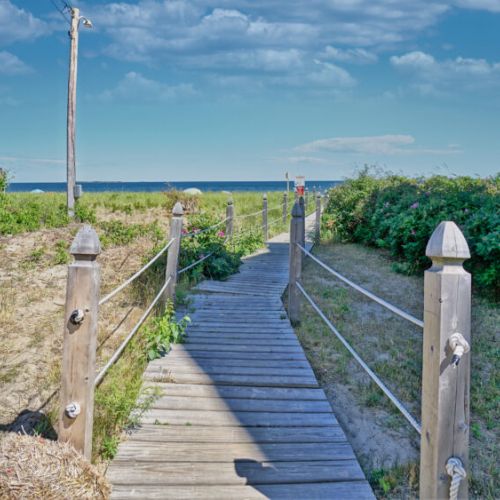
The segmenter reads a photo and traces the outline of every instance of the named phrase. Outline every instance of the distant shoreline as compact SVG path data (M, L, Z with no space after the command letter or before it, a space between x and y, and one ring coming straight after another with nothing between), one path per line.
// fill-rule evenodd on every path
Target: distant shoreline
M234 192L241 191L257 191L261 192L272 191L286 191L286 181L228 181L158 182L149 182L145 181L133 182L115 181L111 182L99 181L81 182L84 192L159 192L176 189L181 191L188 188L197 188L203 192L226 191ZM45 183L39 182L29 182L17 183L13 182L8 187L7 192L30 192L34 190L39 190L45 192L66 192L66 183L62 182ZM338 180L322 181L312 180L306 182L306 186L310 191L314 190L322 192L343 182ZM293 181L291 180L289 189L293 189Z

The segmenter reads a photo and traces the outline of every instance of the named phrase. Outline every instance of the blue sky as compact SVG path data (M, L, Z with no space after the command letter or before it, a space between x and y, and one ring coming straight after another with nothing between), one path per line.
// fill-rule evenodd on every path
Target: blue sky
M119 2L90 0L73 2L94 23L94 30L81 30L78 84L77 136L77 168L79 180L278 180L285 171L316 179L336 179L348 176L365 163L410 175L449 174L492 175L500 169L500 0L190 0L131 0ZM63 181L65 177L65 134L68 50L67 24L49 0L0 0L0 165L12 171L15 181Z

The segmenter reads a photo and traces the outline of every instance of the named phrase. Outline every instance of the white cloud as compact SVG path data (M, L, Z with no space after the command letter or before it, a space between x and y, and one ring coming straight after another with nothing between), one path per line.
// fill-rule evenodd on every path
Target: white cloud
M411 135L384 135L380 136L342 137L337 137L317 140L301 145L295 148L299 152L321 152L350 153L381 154L393 154L400 151L402 146L413 144L415 140Z
M415 51L399 56L394 56L390 58L391 63L397 68L409 73L412 77L412 85L423 94L434 94L439 95L449 88L463 88L471 90L487 86L500 86L500 62L491 63L483 59L456 57L455 59L437 60L431 55L419 51Z
M451 144L444 148L434 148L410 147L416 143L414 136L403 134L387 134L389 135L371 136L341 137L336 137L316 140L297 146L294 150L300 153L315 153L319 154L332 153L336 154L379 155L410 154L432 154L436 155L461 153L461 150L457 144Z
M32 40L42 35L47 34L51 31L47 23L35 17L29 12L14 5L8 0L0 0L0 46L8 45L21 40Z
M10 52L4 51L0 51L0 74L9 75L20 75L29 73L33 70L28 66L16 56Z
M500 12L500 0L455 0L454 4L459 7L470 9L480 10L484 10L497 13Z
M321 54L321 58L341 62L357 64L369 64L376 63L378 59L377 55L367 50L361 48L341 49L328 45Z
M134 101L138 100L145 101L167 101L182 97L188 97L196 94L194 87L190 84L168 85L145 77L141 74L136 72L128 72L115 88L102 92L99 97L105 101L117 99Z

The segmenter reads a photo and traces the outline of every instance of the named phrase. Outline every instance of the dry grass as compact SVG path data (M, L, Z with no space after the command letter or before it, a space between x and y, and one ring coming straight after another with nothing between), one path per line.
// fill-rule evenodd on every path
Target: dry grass
M0 498L12 500L34 498L48 500L67 498L98 499L109 499L110 487L103 475L68 444L46 440L42 438L3 432L0 436Z
M375 386L311 308L304 304L302 322L297 332L312 364L350 438L367 475L381 497L399 498L416 494L419 437L379 389ZM316 302L363 358L414 415L420 420L422 334L420 329L401 319L340 282L313 262L306 261L303 273L304 285ZM499 476L496 465L499 457L498 440L499 434L495 424L499 419L498 354L498 325L500 321L500 310L483 298L474 297L472 309L473 353L472 357L471 412L471 495L477 498L494 498L500 487ZM356 245L326 244L316 248L315 253L319 258L359 284L419 318L423 309L423 278L403 276L392 271L391 262L387 256L379 251Z

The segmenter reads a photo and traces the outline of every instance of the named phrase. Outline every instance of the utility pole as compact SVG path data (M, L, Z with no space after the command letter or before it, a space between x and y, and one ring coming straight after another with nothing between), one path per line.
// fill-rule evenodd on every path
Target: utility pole
M78 37L79 15L79 8L70 7L71 17L71 22L69 34L70 40L70 56L69 67L68 90L67 121L67 209L69 217L74 217L74 208L75 204L74 189L76 181L75 144L75 126L76 104L77 63L78 57Z
M92 22L84 17L80 17L80 11L78 8L67 6L71 14L70 29L69 33L70 41L70 55L69 66L68 89L67 120L67 206L68 216L72 218L74 216L75 198L76 170L75 145L76 96L77 76L78 51L79 29L80 21L83 21L83 26L87 28L92 28Z

